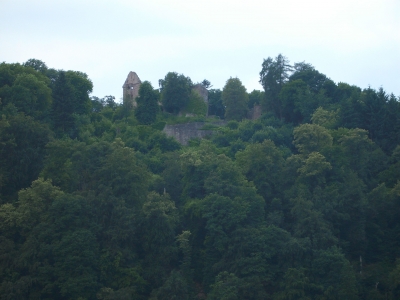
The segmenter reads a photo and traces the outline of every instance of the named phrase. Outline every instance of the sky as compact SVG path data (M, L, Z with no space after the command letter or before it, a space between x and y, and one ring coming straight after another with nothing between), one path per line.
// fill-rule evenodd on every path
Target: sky
M264 59L282 54L292 63L305 61L337 83L344 82L364 88L371 87L378 90L381 86L386 92L400 96L400 0L337 0L333 1L315 0L245 0L203 0L198 2L186 0L116 0L108 1L96 0L0 0L0 62L13 63L22 63L31 58L42 60L50 68L85 72L94 84L92 96L102 97L112 94L118 102L122 97L122 86L129 72L135 71L142 81L149 80L154 88L158 88L158 80L164 78L168 72L175 72L190 77L195 83L207 78L215 88L222 89L229 77L238 77L249 92L255 89L262 90L259 80L259 74Z

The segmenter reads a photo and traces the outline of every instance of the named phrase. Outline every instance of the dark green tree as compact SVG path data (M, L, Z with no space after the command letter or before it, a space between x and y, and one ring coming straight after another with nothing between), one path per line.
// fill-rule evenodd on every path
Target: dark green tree
M256 105L261 105L261 104L263 101L265 96L263 91L255 90L252 91L252 92L248 94L249 98L248 106L249 108L253 108Z
M92 298L99 287L98 275L99 261L99 248L95 234L91 229L85 228L90 226L87 221L91 218L85 214L90 208L86 205L79 202L85 202L85 199L77 199L77 197L61 197L61 199L57 199L51 209L58 211L51 214L54 219L52 226L61 226L52 237L63 236L58 239L54 240L51 246L54 262L53 275L56 279L54 283L62 296L68 299L81 297ZM84 228L73 228L76 226L81 226ZM57 214L62 212L62 215ZM45 254L43 259L46 259Z
M320 291L320 296L324 296L328 299L347 299L352 300L358 299L357 283L355 274L348 260L344 256L342 252L336 247L332 247L326 250L320 250L315 253L315 258L312 265L312 274L315 283L319 285ZM314 297L318 297L316 294Z
M177 220L176 209L168 194L160 195L154 192L151 192L143 206L143 212L145 216L143 229L142 246L145 254L144 268L145 266L145 278L154 286L159 286L166 281L167 277L172 265L172 261L176 259L177 250L175 240L174 228Z
M213 115L217 116L222 119L225 117L225 107L222 101L222 91L219 89L210 89L208 95L208 102L209 104L208 113L211 117Z
M385 106L384 114L382 122L383 122L382 130L385 134L381 137L383 138L377 141L377 142L388 155L398 146L400 139L400 98L393 95L395 94L391 94L388 98L389 98Z
M207 89L208 89L212 87L211 82L206 79L205 79L200 83Z
M280 283L282 290L274 295L273 300L290 300L294 299L305 300L311 300L307 293L311 286L309 278L306 276L304 268L288 268L285 274L281 283Z
M262 195L267 203L270 203L274 197L280 197L282 189L283 180L281 174L284 168L284 159L282 153L271 140L266 140L261 143L252 144L247 146L245 150L241 151L236 154L237 163L242 169L248 180L254 182L259 194Z
M338 102L340 105L340 118L339 127L354 128L360 128L362 117L363 108L362 107L362 103L360 100L361 93L361 89L356 86L352 86L346 83L339 82L335 94L335 102Z
M314 112L311 117L311 120L313 124L319 125L324 127L328 129L331 129L335 128L338 122L338 111L334 111L324 110L321 106L314 111Z
M71 86L73 90L73 96L72 100L73 108L74 113L79 114L86 114L90 112L90 100L89 95L92 91L93 87L93 83L89 78L87 74L79 71L72 71L70 70L65 72L65 75L67 80Z
M180 267L182 271L182 273L189 283L192 278L191 263L192 249L189 238L191 234L190 231L183 231L182 234L178 235L176 239L179 245L180 252L182 253L182 257Z
M248 106L248 95L245 88L242 83L238 78L231 78L227 80L227 81L223 89L222 94L222 100L225 107L225 118L228 120L235 120L240 121L247 116Z
M304 119L307 122L310 118L312 113L316 108L313 102L315 101L313 96L310 92L305 82L301 80L295 80L288 83L284 85L279 94L280 99L282 107L282 116L286 122L296 124L302 123Z
M177 299L186 300L190 299L189 287L187 283L187 279L181 274L177 271L173 270L166 281L165 281L163 285L152 293L155 295L157 300L164 300ZM149 299L154 299L153 297Z
M174 72L169 72L164 79L160 79L159 82L161 94L161 100L163 107L167 112L176 114L185 107L189 100L191 89L193 84L190 78L178 73Z
M14 64L8 64L4 62L0 64L0 92L3 88L10 87L11 87L18 76L22 74L30 74L36 77L39 81L43 81L47 84L49 83L49 79L43 74L39 72L37 72L34 68L27 66L22 65L18 63Z
M329 97L331 97L334 95L336 86L332 80L331 80L325 75L316 70L312 65L304 62L294 63L294 72L289 76L289 81L301 80L306 83L312 93L316 94L319 93L321 89L325 90Z
M22 112L39 120L49 122L49 116L52 100L50 87L50 80L43 74L30 67L22 66L19 64L10 64L2 63L0 66L0 109L3 114L7 115L13 112Z
M54 87L53 96L53 114L52 112L54 130L60 135L65 134L70 134L73 128L74 122L72 114L74 113L73 100L73 89L71 85L67 79L64 71L61 71L58 77Z
M24 64L23 62L23 66L28 67L30 67L44 74L46 74L46 73L48 69L47 65L42 61L37 59L28 59Z
M14 278L14 288L21 289L18 285L24 277L31 282L24 298L49 297L63 299L84 297L89 299L96 292L98 285L97 274L99 253L98 246L94 232L96 227L93 223L93 214L87 202L83 197L66 194L62 192L57 188L51 185L50 181L40 179L33 182L31 187L20 191L18 205L14 211L10 212L14 219L14 223L19 231L19 252L14 263L14 270L18 272Z
M218 274L212 287L211 293L209 295L209 299L214 300L235 300L240 299L238 293L239 278L238 278L233 274L225 271Z
M139 89L139 96L136 98L137 106L135 110L135 115L140 124L148 125L154 123L156 119L156 116L159 110L158 99L158 95L154 90L150 82L144 81L141 85Z
M53 87L53 123L54 129L58 136L66 135L69 136L73 136L74 132L74 118L73 114L87 114L90 112L91 102L88 94L92 91L93 85L92 83L85 73L72 71L59 71Z
M295 128L293 132L294 139L293 143L300 153L304 154L308 154L312 152L319 152L326 148L331 146L333 139L328 130L321 126L313 124L304 124L300 126Z
M33 182L31 187L19 192L17 205L7 204L0 206L0 237L2 245L0 250L1 260L0 275L2 279L2 283L0 286L0 293L3 299L25 299L32 295L40 296L42 288L41 282L49 279L48 276L43 276L40 283L38 280L38 267L42 266L44 271L49 269L45 265L40 263L40 249L42 240L38 237L38 227L49 218L49 209L55 199L63 194L59 189L51 185L51 182L40 179ZM8 295L6 298L2 295Z
M263 104L264 110L269 110L274 112L275 116L282 120L282 106L279 98L279 94L284 84L288 81L289 77L289 73L292 69L287 58L280 53L275 59L269 57L265 59L262 65L262 69L260 73L260 82L264 88L265 94L265 100Z
M51 90L48 86L48 82L38 80L38 78L31 74L22 74L17 77L11 89L10 102L17 107L18 111L23 112L27 115L31 116L39 120L43 120L49 117L50 110L52 102L51 94Z
M360 100L363 104L362 125L361 123L358 127L368 130L369 136L374 141L386 135L383 129L384 122L382 122L382 118L385 114L385 107L389 97L381 88L378 92L370 88L363 90L361 95Z
M0 122L0 192L4 200L10 201L16 197L16 193L22 188L26 188L37 178L43 167L43 162L46 152L45 145L51 140L52 133L47 125L34 120L33 118L22 114L13 115L5 119L5 115Z
M116 97L109 95L106 96L105 95L103 99L105 103L105 106L113 110L114 110L119 106L117 102L115 102L115 98Z

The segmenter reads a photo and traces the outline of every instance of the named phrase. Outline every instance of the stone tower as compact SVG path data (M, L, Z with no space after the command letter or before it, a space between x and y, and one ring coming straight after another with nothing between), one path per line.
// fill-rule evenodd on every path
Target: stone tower
M129 107L132 108L137 106L135 99L138 95L140 86L141 85L141 81L137 74L136 73L131 71L128 75L123 86L122 85L123 91L123 103Z

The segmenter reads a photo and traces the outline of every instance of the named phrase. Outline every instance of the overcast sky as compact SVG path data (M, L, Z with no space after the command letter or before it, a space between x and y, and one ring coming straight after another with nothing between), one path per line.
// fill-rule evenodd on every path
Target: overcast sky
M344 82L366 88L370 85L374 90L382 87L388 92L400 97L400 0L337 0L333 1L315 0L248 0L244 1L224 0L203 0L198 2L186 0L115 0L111 1L91 0L0 0L0 62L22 63L31 58L41 59L51 68L86 72L94 85L93 96L114 95L118 101L122 96L122 86L129 71L135 71L142 81L149 80L158 89L158 81L171 71L182 73L196 83L208 78L214 88L222 88L229 77L238 77L249 91L262 88L258 81L263 59L277 56L280 52L289 59L291 63L305 61L336 82Z

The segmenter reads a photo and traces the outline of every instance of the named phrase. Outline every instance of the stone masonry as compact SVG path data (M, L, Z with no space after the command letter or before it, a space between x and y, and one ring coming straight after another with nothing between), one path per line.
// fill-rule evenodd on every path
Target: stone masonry
M218 122L207 123L203 122L197 122L182 124L170 125L166 125L163 130L167 136L174 137L179 143L183 145L187 145L189 140L193 138L199 138L201 139L214 133L216 131L210 130L203 130L202 128L207 124L218 126L223 126L227 123L224 121L220 121Z
M128 75L123 86L122 85L123 91L123 103L131 108L138 106L135 100L135 99L138 95L140 86L141 85L141 81L137 74L136 73L131 71Z
M206 104L207 108L206 116L208 116L208 109L209 105L208 100L208 90L201 84L197 84L192 87L192 90L196 91L201 97Z
M256 120L260 118L262 114L262 110L260 105L254 105L254 107L249 110L248 113L247 118L251 120Z
M201 84L195 84L192 89L196 91L202 98L207 105L208 105L208 90Z

